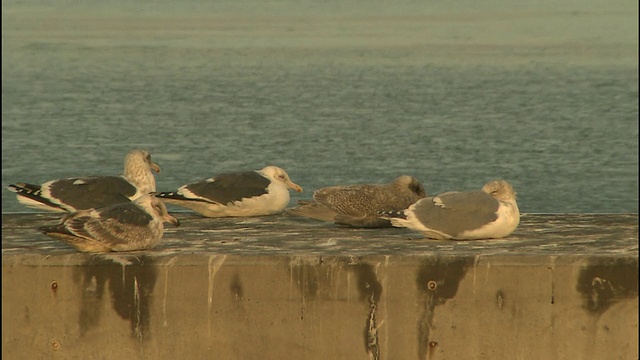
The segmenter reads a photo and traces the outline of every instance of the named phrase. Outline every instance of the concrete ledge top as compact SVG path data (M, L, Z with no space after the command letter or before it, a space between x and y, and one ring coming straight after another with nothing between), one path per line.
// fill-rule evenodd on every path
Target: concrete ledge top
M191 212L177 212L173 213L182 223L181 227L165 226L165 234L161 243L153 250L127 253L137 256L213 255L276 256L322 255L327 256L431 256L436 255L469 256L557 256L565 255L586 256L638 256L638 214L523 214L519 228L509 237L503 239L464 241L441 241L425 239L420 233L404 228L372 229L353 229L313 220L283 215L248 218L204 218ZM62 215L45 213L2 213L2 248L3 262L11 255L37 255L42 256L80 254L71 247L40 233L36 228L41 225L57 223Z

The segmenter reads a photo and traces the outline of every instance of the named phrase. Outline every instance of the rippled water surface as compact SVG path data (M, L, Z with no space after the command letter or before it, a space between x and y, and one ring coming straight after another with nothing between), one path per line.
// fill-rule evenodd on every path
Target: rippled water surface
M161 192L224 171L257 169L271 163L283 167L306 192L293 195L292 201L310 196L315 188L337 184L389 181L403 173L421 178L428 193L479 188L491 178L505 178L514 185L522 212L638 212L638 37L637 2L618 0L615 5L564 0L560 2L453 2L366 2L353 0L317 3L286 0L273 2L241 1L209 5L194 1L161 1L132 5L120 1L94 2L2 1L2 186L18 181L41 182L59 177L121 173L125 152L134 147L146 147L163 169L156 179ZM2 212L32 211L20 205L10 191L2 189Z

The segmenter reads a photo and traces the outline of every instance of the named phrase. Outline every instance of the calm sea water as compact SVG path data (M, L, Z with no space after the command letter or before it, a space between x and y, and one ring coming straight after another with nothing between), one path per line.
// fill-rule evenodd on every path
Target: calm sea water
M403 173L422 179L428 193L476 189L492 178L505 178L515 186L522 213L607 212L638 212L638 5L636 1L592 2L566 0L558 2L490 1L422 2L344 1L310 2L289 0L216 2L176 1L139 2L2 1L2 186L19 181L39 183L60 177L122 173L124 154L133 147L147 148L163 169L156 179L161 192L226 171L257 169L272 163L286 169L293 180L305 188L304 194L293 194L292 202L311 196L313 189L328 185L388 181ZM2 189L2 212L32 211L20 205L10 191Z

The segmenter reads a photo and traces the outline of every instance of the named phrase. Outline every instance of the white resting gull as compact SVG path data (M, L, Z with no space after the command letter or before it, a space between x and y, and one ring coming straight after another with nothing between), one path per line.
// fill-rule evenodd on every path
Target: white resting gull
M285 170L276 166L267 166L260 170L228 173L217 175L207 179L181 186L176 191L159 193L157 196L170 203L191 209L206 217L243 217L269 215L281 213L290 201L289 188L299 192L303 191L302 187L292 182Z
M516 194L510 184L503 180L494 180L485 184L481 190L464 192L447 192L434 197L428 197L420 200L403 211L386 211L380 214L392 222L393 226L410 228L422 232L425 237L436 239L467 240L476 239L502 238L511 234L518 227L520 215L516 200Z
M152 161L148 151L140 149L134 149L125 156L124 174L120 176L95 176L67 178L48 181L40 185L24 183L9 184L8 189L15 192L19 202L29 207L54 212L72 212L85 209L98 208L117 203L128 202L142 195L157 191L153 171L160 172L160 167Z

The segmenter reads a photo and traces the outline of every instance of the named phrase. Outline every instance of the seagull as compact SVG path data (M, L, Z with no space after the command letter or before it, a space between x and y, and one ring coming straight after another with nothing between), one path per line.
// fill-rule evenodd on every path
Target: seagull
M382 217L391 221L393 226L410 228L422 232L425 237L436 239L465 240L499 238L508 236L518 227L520 215L516 200L516 194L511 185L504 180L494 180L485 184L481 190L464 192L447 192L434 197L428 197L417 201L405 210L399 211L387 211L381 212Z
M59 224L38 227L44 234L57 239L70 245L82 252L128 251L150 249L154 248L162 238L164 231L164 222L170 222L176 226L180 225L179 221L168 213L164 203L152 194L141 196L132 202L113 204L102 208L82 210L66 215Z
M313 195L314 201L300 200L298 206L287 210L288 214L306 217L352 227L371 228L392 227L391 222L387 219L380 218L379 212L385 210L392 210L397 211L406 209L410 205L426 196L424 188L420 181L411 176L403 175L387 184L360 184L324 187L315 191Z
M267 166L260 170L225 173L203 180L181 186L174 192L160 192L157 196L169 203L192 209L205 217L243 217L269 215L281 213L290 201L289 188L299 192L303 191L302 187L292 182L286 171L276 166Z
M142 195L157 191L154 175L151 171L160 172L160 167L152 161L148 151L140 149L134 149L127 154L125 158L124 174L120 176L96 176L67 178L48 181L40 185L21 183L11 184L7 188L15 193L19 202L29 207L42 210L56 212L73 212L86 209L99 208L116 203L129 202Z

